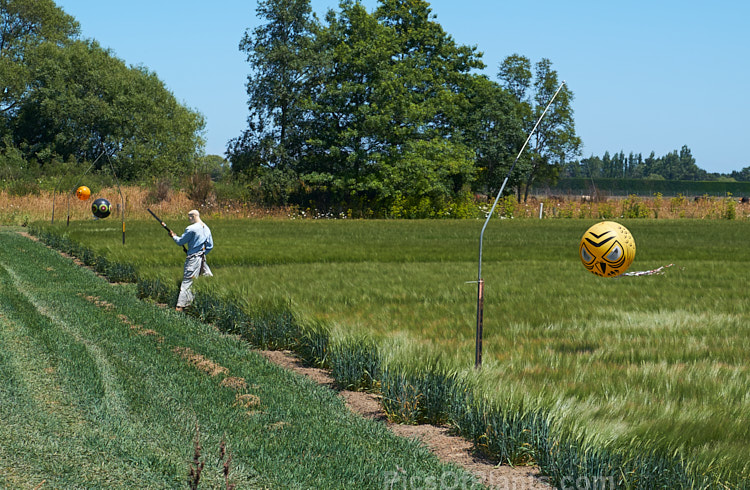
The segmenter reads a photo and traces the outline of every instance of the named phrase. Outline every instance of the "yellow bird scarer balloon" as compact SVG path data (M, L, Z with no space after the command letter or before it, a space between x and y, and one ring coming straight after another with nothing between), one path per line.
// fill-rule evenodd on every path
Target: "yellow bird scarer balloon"
M624 273L630 266L634 259L636 250L635 242L629 230L620 224L612 221L603 221L592 226L584 233L579 246L579 254L584 267L596 275L603 277L615 277Z

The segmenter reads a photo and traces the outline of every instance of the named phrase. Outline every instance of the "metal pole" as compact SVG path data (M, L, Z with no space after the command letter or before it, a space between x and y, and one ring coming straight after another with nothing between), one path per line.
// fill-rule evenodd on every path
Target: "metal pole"
M521 155L544 116L560 91L565 84L564 80L555 92L531 131L514 161L509 171L504 180L484 223L480 234L479 247L478 276L478 290L477 311L476 334L475 359L475 367L479 368L482 363L483 312L484 300L484 282L482 276L483 235L491 217L492 216L505 187Z

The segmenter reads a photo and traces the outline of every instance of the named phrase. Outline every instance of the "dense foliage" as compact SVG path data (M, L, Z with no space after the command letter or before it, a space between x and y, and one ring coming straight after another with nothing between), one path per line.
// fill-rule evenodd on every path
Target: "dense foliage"
M708 180L710 176L706 171L698 167L690 149L685 145L678 151L676 150L661 157L657 157L653 151L645 160L642 155L631 153L627 156L621 151L612 155L607 151L602 157L593 156L566 164L564 168L564 176L569 177L643 179L662 180Z
M529 149L524 155L522 171L525 176L524 181L517 186L520 203L522 190L525 202L532 186L537 179L546 182L555 181L560 168L566 162L580 153L581 139L575 135L572 105L573 94L567 86L560 85L559 97L553 96L558 88L557 74L551 67L551 62L545 58L535 65L536 78L532 77L531 64L528 58L516 54L506 58L501 65L499 75L505 87L519 103L523 111L524 129L531 137ZM547 114L543 113L550 99L554 102L549 108ZM535 121L539 121L538 129L534 131Z
M234 172L267 182L269 201L295 202L321 208L359 209L386 216L433 216L449 209L457 210L476 192L495 192L532 126L556 88L557 76L548 59L538 63L535 77L529 74L525 81L534 85L533 94L514 94L475 71L485 67L476 48L457 44L436 20L425 0L382 0L371 14L358 2L342 1L339 11L330 10L322 23L311 11L309 0L267 0L259 2L258 13L267 23L246 34L240 46L253 68L248 80L249 109L248 128L230 143L228 153ZM576 155L577 145L569 102L573 94L566 90L547 126L541 128L528 165L520 165L513 182L555 176L546 167L559 165L566 153Z
M79 24L50 0L3 0L0 4L0 141L0 173L4 179L18 179L35 175L60 173L61 161L93 161L104 151L108 154L119 177L124 180L190 172L202 145L203 116L179 104L156 75L143 67L130 67L93 41L79 39ZM98 160L98 169L109 166L107 158Z

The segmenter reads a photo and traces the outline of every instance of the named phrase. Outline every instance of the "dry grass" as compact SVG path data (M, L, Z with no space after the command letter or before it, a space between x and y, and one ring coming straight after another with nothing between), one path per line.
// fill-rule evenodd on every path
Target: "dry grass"
M265 208L252 203L240 202L222 202L206 205L191 200L186 191L170 189L160 195L156 190L137 186L122 187L122 197L117 188L105 188L86 201L81 201L73 195L48 192L44 191L37 195L14 196L5 191L0 191L0 225L24 225L36 221L52 221L54 212L54 222L64 222L69 218L75 220L92 219L90 206L94 199L103 197L112 203L112 217L120 218L120 210L124 201L125 216L126 220L137 219L152 219L147 211L148 207L163 219L169 218L184 217L190 209L199 209L203 215L209 218L287 218L292 211L287 208Z
M246 202L231 202L213 199L203 203L192 200L190 191L156 186L151 188L136 186L122 187L122 199L117 188L105 188L86 201L80 201L74 195L45 192L35 195L16 196L0 190L0 225L25 225L34 221L52 220L59 221L92 219L90 206L94 199L102 197L112 202L112 217L120 219L120 209L124 200L125 220L151 219L147 207L164 219L182 218L189 209L198 209L206 218L280 218L284 219L297 214L294 208L286 207L269 208ZM517 203L513 197L502 199L497 211L506 217L523 218L538 218L541 210L545 218L572 218L595 219L625 218L692 219L750 219L750 203L741 203L738 198L705 196L696 198L683 196L669 197L660 196L641 197L632 195L627 197L601 197L592 201L575 196L530 197L526 203ZM490 203L483 206L487 212Z
M176 354L201 371L205 372L211 376L214 377L220 374L228 374L228 369L201 355L194 352L189 347L176 347L171 350Z
M750 203L742 203L739 198L706 196L696 197L676 196L671 198L657 195L649 197L631 195L626 197L605 197L594 200L583 199L579 196L570 196L530 197L526 203L509 202L499 206L501 213L518 218L538 218L541 208L544 218L571 218L594 219L629 218L676 219L736 219L745 220L750 219Z

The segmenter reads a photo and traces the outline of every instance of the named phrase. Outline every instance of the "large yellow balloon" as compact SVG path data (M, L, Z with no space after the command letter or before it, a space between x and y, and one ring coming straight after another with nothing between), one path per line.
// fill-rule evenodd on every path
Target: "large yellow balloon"
M76 195L79 199L84 201L89 199L91 192L89 188L85 186L80 186L76 191Z
M628 229L618 223L610 221L604 221L591 226L584 234L579 245L579 255L584 266L594 274L604 277L613 277L624 273L630 266L635 256L636 249L634 240Z

